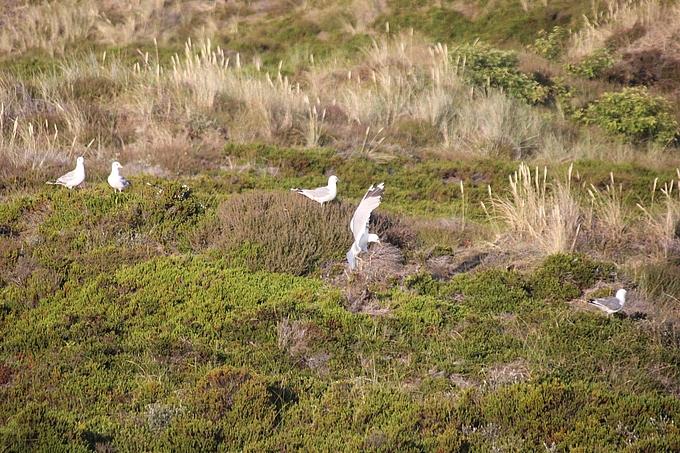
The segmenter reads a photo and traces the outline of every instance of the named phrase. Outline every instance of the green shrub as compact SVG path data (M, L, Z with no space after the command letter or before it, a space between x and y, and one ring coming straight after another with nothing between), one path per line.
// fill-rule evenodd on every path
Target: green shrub
M335 201L321 206L316 202L296 193L267 192L255 192L235 196L219 205L218 212L222 230L215 242L216 248L231 257L232 261L253 270L265 269L271 272L281 272L297 275L308 274L329 260L342 260L353 241L349 225L355 206Z
M598 281L611 281L616 273L613 264L605 263L593 260L581 254L554 254L545 259L543 263L530 275L529 282L534 299L554 301L558 300L567 301L580 296L583 290L594 285Z
M565 51L568 37L569 39L569 30L563 27L555 26L550 33L545 30L540 30L538 33L538 37L530 48L548 60L553 61L558 61Z
M599 76L604 71L612 66L617 61L617 57L611 54L611 52L606 48L602 48L595 51L578 62L574 63L568 62L564 64L564 69L569 73L581 76L589 79L593 79Z
M470 305L476 309L485 312L497 313L512 312L516 311L522 301L530 298L529 286L520 273L513 271L505 271L497 269L488 269L477 273L469 274L460 274L453 278L444 293L448 295L463 294L465 303Z
M512 96L530 103L539 103L546 100L548 93L548 89L518 70L519 60L515 51L506 51L494 48L486 44L478 43L458 47L453 49L451 54L453 59L464 65L464 75L471 83L481 86L489 86L502 89Z
M585 108L575 112L574 117L586 124L597 124L609 133L621 136L630 141L636 141L649 140L660 143L668 144L675 141L680 131L677 121L670 112L672 107L669 101L661 97L654 97L648 94L646 87L625 88L622 92L607 92L598 100L592 103Z

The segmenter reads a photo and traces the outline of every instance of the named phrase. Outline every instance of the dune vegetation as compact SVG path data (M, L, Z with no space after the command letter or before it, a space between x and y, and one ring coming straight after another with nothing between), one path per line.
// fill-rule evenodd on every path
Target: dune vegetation
M673 1L357 1L22 1L6 2L0 14L0 452L53 451L84 452L203 451L673 452L680 446L680 300L680 5ZM348 224L368 186L385 182L383 199L369 225L380 237L353 272L344 257L354 240ZM337 199L322 206L289 189L321 187L333 173L339 178ZM73 169L78 156L85 156L86 183L74 189L44 184ZM608 316L586 301L614 295L619 287L629 290L624 310ZM118 194L106 182L114 160L133 184Z

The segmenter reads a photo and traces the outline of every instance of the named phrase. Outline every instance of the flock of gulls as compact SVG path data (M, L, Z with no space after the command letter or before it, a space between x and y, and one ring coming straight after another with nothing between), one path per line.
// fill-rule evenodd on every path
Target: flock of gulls
M368 252L368 245L372 242L381 244L378 235L370 233L368 227L371 214L380 204L384 190L384 182L376 186L371 185L359 204L350 222L350 229L354 237L354 241L346 255L351 270L355 269L359 260L359 255L363 252ZM321 204L322 208L324 204L335 199L337 195L337 184L340 180L333 174L329 179L327 186L311 189L292 188L291 190ZM614 297L599 298L588 301L590 304L610 315L621 311L625 306L627 290L619 289ZM65 174L54 181L48 181L47 184L60 185L72 189L83 184L85 178L84 157L78 157L75 169ZM122 165L117 161L112 163L112 168L107 180L114 191L121 192L132 184L120 172Z
M371 185L359 204L350 222L350 228L355 240L346 255L351 270L355 270L361 252L368 252L368 245L372 242L381 243L378 235L369 233L368 225L372 211L379 206L384 190L384 182L375 186ZM320 203L323 208L324 203L329 202L336 198L338 177L331 175L327 186L311 189L305 189L293 188L292 190ZM85 178L84 157L77 157L76 168L53 181L47 181L47 184L60 185L72 189L84 183ZM114 191L121 192L132 184L120 172L122 165L117 161L112 163L112 168L107 180Z

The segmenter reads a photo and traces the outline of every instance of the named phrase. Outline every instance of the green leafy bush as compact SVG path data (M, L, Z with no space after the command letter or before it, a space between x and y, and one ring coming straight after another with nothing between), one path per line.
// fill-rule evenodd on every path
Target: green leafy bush
M558 61L565 51L567 40L569 36L569 30L563 27L555 26L552 31L540 30L538 33L538 37L530 48L548 60L553 61Z
M609 133L621 136L630 141L650 140L655 142L667 144L676 141L680 130L677 122L670 112L672 106L670 102L662 97L655 97L650 95L645 87L631 87L619 92L612 92L604 93L602 97L585 108L575 112L574 117L586 124L597 124Z
M548 93L548 89L518 70L519 62L516 52L497 49L482 43L456 47L452 52L452 57L460 64L464 64L464 75L471 83L481 86L489 86L502 89L512 96L530 103L539 103L546 100Z
M564 68L567 72L584 77L588 79L593 79L599 76L604 71L612 66L617 61L617 57L612 54L607 48L602 48L595 51L578 62L574 63L568 62L564 64Z
M550 256L530 275L529 280L534 298L541 300L568 300L573 299L581 295L583 290L593 285L598 281L611 281L616 269L612 264L593 260L581 254L555 254Z

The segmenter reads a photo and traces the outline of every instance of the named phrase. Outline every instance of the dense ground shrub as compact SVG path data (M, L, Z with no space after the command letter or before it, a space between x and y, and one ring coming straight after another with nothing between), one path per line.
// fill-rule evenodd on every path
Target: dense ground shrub
M568 62L564 64L564 69L571 74L578 75L589 79L593 79L600 76L608 69L614 65L617 59L606 47L593 52L576 63Z
M519 60L516 53L512 51L506 51L494 48L489 45L477 43L477 44L461 46L451 50L452 59L464 68L464 75L472 83L479 86L489 86L502 89L512 96L531 103L543 102L548 94L548 89L518 70Z
M215 247L230 257L232 261L254 270L265 269L274 272L283 272L295 275L308 274L328 260L342 260L353 241L349 225L355 206L337 201L326 203L323 207L318 203L293 192L253 192L246 194L235 196L222 203L218 209L218 217L221 224L221 232L219 237L215 239Z
M545 259L534 271L529 278L532 293L534 298L542 300L569 300L580 296L583 290L594 285L597 281L612 281L615 275L615 269L612 264L593 260L582 254L554 254Z
M648 140L665 144L675 142L680 131L677 121L670 112L671 104L664 98L651 96L645 87L624 88L621 92L610 92L603 94L601 98L586 107L574 113L575 118L586 124L597 124L610 134L616 135L631 141Z

